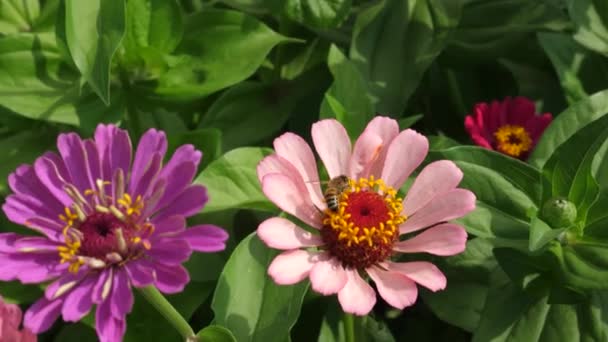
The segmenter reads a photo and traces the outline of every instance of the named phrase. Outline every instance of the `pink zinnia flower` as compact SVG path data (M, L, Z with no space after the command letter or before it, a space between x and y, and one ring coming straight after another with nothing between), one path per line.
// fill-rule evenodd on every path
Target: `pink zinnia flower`
M206 187L191 184L202 154L190 145L181 146L163 167L163 161L167 148L165 133L151 129L143 135L132 160L132 146L127 132L112 125L98 125L94 139L83 140L73 133L59 135L57 144L59 153L47 152L31 165L21 165L9 177L9 184L14 193L7 198L3 210L10 220L38 232L42 236L22 236L12 233L0 233L0 280L18 280L25 284L53 281L46 289L45 296L32 305L25 314L24 325L36 333L46 331L61 313L65 321L79 321L96 304L96 330L101 341L121 341L126 328L125 316L132 309L133 299L131 287L155 286L163 293L179 293L189 281L188 272L181 264L188 259L193 251L210 252L224 250L227 233L216 226L201 225L186 229L185 218L198 213L207 201Z
M460 170L452 161L442 160L431 163L422 170L403 199L398 195L398 191L410 175L423 161L428 151L428 140L422 135L410 129L399 132L397 121L384 117L375 117L368 125L351 150L351 142L344 127L334 119L323 120L312 125L312 136L315 147L331 180L341 176L347 176L347 187L334 198L330 189L326 200L321 189L315 158L311 149L301 137L291 133L285 133L274 141L275 154L268 156L258 165L257 172L265 195L280 208L315 229L311 232L284 218L273 217L260 224L256 233L269 247L286 250L272 261L267 273L279 284L294 284L308 277L315 291L324 295L337 294L344 312L366 315L376 303L376 293L365 279L366 275L373 280L379 293L388 304L400 309L413 304L417 297L417 283L435 292L446 287L446 278L436 266L427 261L397 262L390 259L397 253L427 253L444 256L458 254L464 250L467 237L465 230L458 225L445 222L465 215L475 208L475 197L472 192L457 187L463 175Z
M541 115L535 115L535 106L533 102L524 97L516 97L512 99L508 97L501 102L495 101L489 103L477 103L474 108L474 114L465 117L465 127L472 139L476 144L485 148L499 151L509 156L525 160L536 144L538 140L553 118L549 112Z
M0 341L13 342L37 342L37 336L32 333L29 329L25 328L22 330L19 329L22 319L22 312L18 305L5 303L2 297L0 297Z

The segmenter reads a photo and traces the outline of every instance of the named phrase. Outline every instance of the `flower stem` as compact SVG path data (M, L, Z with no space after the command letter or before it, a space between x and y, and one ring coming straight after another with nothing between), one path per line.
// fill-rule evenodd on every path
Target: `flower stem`
M347 342L356 342L355 330L354 317L353 315L348 313L344 313L343 320L344 324L345 340Z
M143 296L179 333L186 341L191 340L195 335L193 330L185 319L159 291L155 286L148 286L147 287L139 288L140 292Z

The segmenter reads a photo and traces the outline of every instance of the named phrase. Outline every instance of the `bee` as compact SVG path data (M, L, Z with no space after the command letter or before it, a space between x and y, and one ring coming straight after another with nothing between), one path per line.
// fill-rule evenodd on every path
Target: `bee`
M332 211L337 211L339 206L339 200L342 193L350 187L349 178L344 175L340 175L331 179L327 182L327 186L324 192L324 198L326 202L328 208Z

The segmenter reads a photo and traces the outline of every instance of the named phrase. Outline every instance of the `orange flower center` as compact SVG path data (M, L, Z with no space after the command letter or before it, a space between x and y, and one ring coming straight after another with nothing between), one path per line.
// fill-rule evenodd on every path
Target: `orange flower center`
M524 127L517 125L503 125L494 133L497 143L497 150L513 157L518 157L532 148L532 140L529 134Z
M358 181L350 180L350 187L340 194L338 209L334 211L326 209L321 234L328 252L342 262L343 266L348 268L363 269L385 260L391 256L393 243L399 238L399 225L406 221L406 216L402 215L402 199L396 196L396 190L384 184L382 180L371 177L359 179Z

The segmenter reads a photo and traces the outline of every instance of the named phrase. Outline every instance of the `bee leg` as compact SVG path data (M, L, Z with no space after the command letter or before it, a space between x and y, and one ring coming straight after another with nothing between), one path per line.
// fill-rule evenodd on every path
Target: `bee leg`
M315 208L316 208L319 213L324 213L324 210L322 210L314 204L313 204Z

